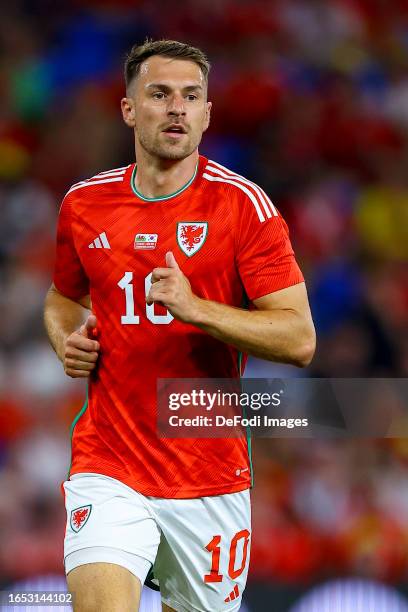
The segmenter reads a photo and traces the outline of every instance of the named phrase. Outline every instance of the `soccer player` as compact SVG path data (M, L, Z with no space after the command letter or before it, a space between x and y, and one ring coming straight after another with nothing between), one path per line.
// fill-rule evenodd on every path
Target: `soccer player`
M59 217L54 282L46 297L45 316L47 334L68 376L89 378L87 402L73 422L70 477L64 484L67 518L64 556L69 589L76 594L76 612L124 612L137 610L141 588L152 565L159 583L164 610L213 612L238 610L247 578L251 534L249 488L251 484L250 447L246 438L208 439L159 439L156 432L156 382L158 378L239 378L243 353L305 367L314 353L315 337L304 281L290 245L286 224L261 187L198 153L199 142L210 121L211 103L207 101L209 63L201 51L180 42L153 40L132 48L125 64L126 96L120 101L124 121L134 132L136 164L102 172L71 187L64 198ZM241 308L245 297L252 308Z

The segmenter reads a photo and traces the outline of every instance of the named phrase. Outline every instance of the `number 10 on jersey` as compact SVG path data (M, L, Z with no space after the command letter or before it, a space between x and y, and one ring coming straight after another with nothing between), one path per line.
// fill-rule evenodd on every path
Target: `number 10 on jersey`
M135 314L134 299L134 292L135 288L133 284L133 272L125 272L124 276L118 281L118 286L125 292L126 310L126 314L121 316L121 323L128 325L136 325L140 323L140 317ZM150 305L146 304L146 316L148 320L154 324L169 324L174 318L168 310L165 315L156 315L154 311L155 304ZM145 296L147 297L152 284L152 272L144 278L144 286Z

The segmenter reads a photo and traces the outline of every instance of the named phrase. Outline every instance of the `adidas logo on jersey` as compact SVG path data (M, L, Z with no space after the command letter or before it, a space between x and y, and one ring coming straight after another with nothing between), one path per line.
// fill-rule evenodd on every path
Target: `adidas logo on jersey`
M88 248L98 248L111 249L110 245L105 232L103 232L98 235L88 246Z
M239 597L239 589L237 583L229 595L224 601L227 603L232 601Z

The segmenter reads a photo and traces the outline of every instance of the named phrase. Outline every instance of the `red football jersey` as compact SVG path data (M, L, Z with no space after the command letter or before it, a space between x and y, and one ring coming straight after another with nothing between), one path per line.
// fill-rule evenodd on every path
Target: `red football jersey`
M54 283L59 291L74 300L90 293L93 310L97 318L100 353L97 368L89 380L88 403L74 421L71 473L95 472L116 478L145 495L173 498L188 498L236 492L249 487L251 482L250 450L246 438L210 439L159 439L156 430L156 378L239 378L239 351L193 326L176 320L160 305L146 306L152 268L165 266L165 253L171 249L197 296L237 307L242 306L245 296L251 300L304 281L295 259L285 223L263 191L253 183L200 155L195 175L181 190L168 196L151 199L144 198L135 188L135 165L104 172L72 186L64 199L59 217Z

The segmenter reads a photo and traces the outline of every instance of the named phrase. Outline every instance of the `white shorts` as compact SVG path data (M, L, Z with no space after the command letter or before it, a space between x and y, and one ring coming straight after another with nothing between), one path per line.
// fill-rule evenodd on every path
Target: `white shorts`
M66 574L77 566L94 562L107 562L121 565L138 577L143 584L152 564L155 577L159 580L162 601L178 612L231 612L239 609L247 578L250 552L250 490L230 494L192 499L173 499L146 497L115 479L100 474L76 474L64 483L67 523L64 545L64 558Z

